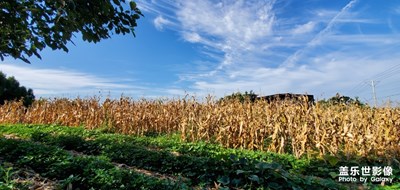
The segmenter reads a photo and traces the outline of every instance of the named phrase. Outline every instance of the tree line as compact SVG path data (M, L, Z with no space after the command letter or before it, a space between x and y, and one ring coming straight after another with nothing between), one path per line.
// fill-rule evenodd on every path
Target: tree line
M7 77L4 73L0 72L0 105L4 104L6 100L7 101L12 101L19 100L23 101L23 105L28 106L32 104L35 99L35 97L32 89L28 89L24 86L20 86L20 84L13 76L9 77Z

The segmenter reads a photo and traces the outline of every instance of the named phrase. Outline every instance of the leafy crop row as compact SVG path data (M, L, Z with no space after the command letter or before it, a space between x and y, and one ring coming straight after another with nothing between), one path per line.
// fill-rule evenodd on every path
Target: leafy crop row
M144 141L138 140L134 137L99 133L92 131L87 132L79 128L56 127L36 126L17 126L0 126L0 133L7 134L15 134L22 137L27 140L20 141L2 139L0 146L0 154L8 152L5 160L16 160L21 165L28 165L45 176L70 181L75 186L81 187L83 182L91 182L82 188L86 189L90 185L95 188L105 183L111 188L120 188L121 183L126 186L125 181L121 181L119 173L129 171L116 168L109 162L122 164L132 167L139 168L170 175L176 175L184 178L182 182L187 188L197 186L209 187L218 184L219 188L260 189L337 189L345 188L333 180L297 174L286 169L281 164L261 162L255 159L240 157L225 153L221 147L220 152L225 155L218 158L199 156L209 150L205 148L201 150L202 145L194 147L190 154L182 152L173 155L169 150L173 147L157 146L155 142L142 147ZM80 157L68 154L65 150L77 151L87 156ZM185 146L169 141L178 149ZM176 185L170 186L180 189L184 186ZM144 187L151 186L153 184L140 184ZM107 177L103 179L98 179L97 175ZM94 181L88 180L96 177ZM47 167L39 167L43 164ZM31 148L27 149L28 143ZM25 141L31 139L33 142ZM141 183L135 181L136 185ZM182 143L187 145L191 143Z
M87 189L93 188L96 189L139 189L143 187L147 189L177 189L171 182L150 177L136 173L130 170L122 169L114 166L106 157L96 156L74 156L68 152L59 148L51 146L46 146L28 141L0 138L0 154L5 162L12 162L21 167L29 167L45 177L53 179L59 179L64 187L68 185L74 188Z
M30 139L35 142L52 147L57 147L87 155L103 158L115 163L123 164L129 167L139 168L158 173L182 178L182 184L186 184L185 187L210 187L217 183L221 189L225 187L251 189L258 188L283 189L339 189L344 187L337 184L333 179L337 179L338 167L342 165L391 165L394 170L395 183L398 183L398 178L400 174L399 167L400 163L384 163L380 160L346 158L326 155L323 159L297 159L292 156L256 151L232 149L227 149L217 145L206 143L189 143L179 142L179 138L175 136L142 137L114 134L106 134L96 130L85 130L81 128L60 127L56 126L10 125L0 127L0 134L15 134L25 139Z

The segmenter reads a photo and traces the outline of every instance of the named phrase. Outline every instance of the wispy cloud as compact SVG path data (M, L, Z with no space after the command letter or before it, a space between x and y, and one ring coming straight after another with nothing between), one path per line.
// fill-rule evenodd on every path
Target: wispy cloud
M332 27L336 24L337 20L341 18L348 10L352 8L357 1L358 0L351 0L346 6L342 8L340 12L333 17L329 22L324 29L323 29L318 33L316 35L312 40L308 42L304 48L298 50L284 61L283 65L286 66L293 66L301 57L307 49L314 46L319 45L322 38L330 32L331 32Z
M380 65L395 65L400 61L400 57L396 55L397 59L382 59L378 56L364 59L358 56L350 57L345 53L337 52L316 58L311 58L304 60L311 64L290 68L269 68L265 67L251 68L244 68L228 72L236 77L231 77L221 74L211 80L204 79L195 81L193 88L198 92L212 91L219 95L224 95L229 94L235 91L246 91L254 90L256 93L264 95L285 92L314 94L319 99L334 96L337 92L354 97L359 96L363 97L363 101L371 98L369 83L357 91L350 91L361 81L369 81L375 78L370 78L372 73L380 73L386 69ZM400 76L384 82L393 82L400 79ZM390 88L387 86L382 86L382 88ZM381 64L376 64L378 62Z
M312 21L310 21L305 24L299 25L296 26L292 33L296 35L297 34L303 34L311 32L315 29L316 23Z
M4 72L8 76L14 76L23 86L34 89L35 96L48 96L64 94L74 96L81 94L93 94L100 92L109 92L118 93L146 89L142 87L124 84L116 80L112 80L96 76L86 73L71 71L63 69L44 69L32 68L28 66L23 66L16 64L8 64L2 63L0 66L0 71Z
M365 6L361 8L362 1L350 0L345 3L338 3L333 7L324 7L319 4L304 11L298 11L297 7L291 7L292 0L286 2L265 0L243 1L214 1L210 0L196 1L168 1L169 6L163 6L143 0L138 3L153 8L149 12L154 14L157 18L161 16L167 18L175 24L168 29L178 32L186 42L200 45L202 53L213 58L199 61L205 63L199 70L196 65L180 74L180 81L191 82L190 87L192 91L200 93L205 92L214 92L219 96L238 90L252 90L264 94L283 92L312 93L333 95L338 91L350 88L370 73L378 72L386 67L376 63L381 63L386 65L395 64L396 60L400 60L400 55L389 53L398 48L399 35L393 32L389 35L380 31L376 32L371 26L386 26L390 25L386 19L376 19ZM362 32L368 28L369 32ZM164 12L163 7L168 7ZM179 91L174 88L173 92Z
M163 30L164 25L168 25L173 23L172 22L166 19L162 16L159 16L154 19L154 23L155 27L159 30Z
M396 14L400 14L400 6L396 6L398 7L394 8L394 11Z
M184 1L176 14L179 22L181 23L183 33L196 34L196 36L202 36L204 39L196 42L218 50L222 52L223 59L220 63L220 66L228 65L232 64L232 60L240 60L239 56L245 58L240 54L243 52L248 52L255 49L264 39L272 34L272 30L274 18L273 12L271 12L273 2L258 1L254 2L236 1L221 2L216 4L209 1L193 2L195 1ZM184 39L190 42L193 41L193 35L183 35Z
M272 30L273 16L271 13L272 3L262 2L264 1L258 1L258 3L252 2L253 3L243 1L221 2L216 4L209 1L202 1L198 2L190 1L184 1L177 12L178 20L181 22L183 30L206 34L211 37L220 38L228 46L231 40L241 41L248 43L253 42L271 34Z
M156 10L146 8L158 16L155 18L173 17L177 28L173 28L181 33L183 40L207 46L205 50L209 49L212 51L216 50L222 53L223 60L215 68L231 64L233 59L238 59L239 54L243 51L250 51L255 49L263 43L266 38L272 34L274 15L272 11L273 1L225 1L217 3L210 1L173 1L171 7L177 7L173 13L163 12L158 9ZM148 1L140 1L143 7L152 7ZM158 29L160 25L155 25Z

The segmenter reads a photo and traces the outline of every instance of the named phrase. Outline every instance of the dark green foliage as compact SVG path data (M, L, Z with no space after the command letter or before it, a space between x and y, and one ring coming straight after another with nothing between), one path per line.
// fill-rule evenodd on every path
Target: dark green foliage
M121 34L134 33L134 29L137 25L136 21L142 14L137 7L135 2L131 1L129 6L124 5L126 0L98 0L94 1L88 0L7 0L5 1L0 1L0 57L3 61L5 56L10 56L23 61L29 63L28 57L34 56L41 58L39 52L47 46L54 50L61 49L68 52L67 46L67 42L72 42L71 39L76 33L81 33L84 41L92 42L96 43L103 39L110 38L111 33Z
M28 106L32 104L35 98L34 94L32 89L27 89L23 86L20 86L19 82L13 77L6 77L5 73L0 72L0 105L4 104L5 101L19 100L22 99L24 106Z
M255 94L252 90L249 92L245 91L245 93L238 92L234 93L231 95L226 96L222 98L217 102L230 101L239 101L243 103L243 102L247 101L254 102L256 100L257 94Z
M321 100L317 103L324 105L350 105L367 106L359 100L358 97L355 97L355 99L351 98L347 96L339 95L341 94L337 93L336 96L332 97L327 100Z
M130 170L121 169L114 166L107 157L89 156L74 156L64 150L51 146L47 146L27 141L0 138L0 153L5 161L12 162L21 167L29 167L45 177L62 180L62 186L72 185L73 188L86 189L139 189L146 186L146 189L174 189L173 183L138 174Z

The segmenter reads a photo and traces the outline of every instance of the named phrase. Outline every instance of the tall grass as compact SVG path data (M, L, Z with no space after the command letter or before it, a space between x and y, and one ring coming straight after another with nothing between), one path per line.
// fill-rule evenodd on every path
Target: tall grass
M192 98L188 98L172 100L135 100L125 97L116 100L108 99L101 102L99 98L75 99L52 99L36 101L30 108L23 107L22 102L8 102L0 107L0 123L20 123L53 124L72 126L78 126L82 125L90 129L105 127L116 132L128 134L143 135L151 133L180 133L182 140L189 141L203 140L222 144L227 147L238 148L255 149L283 153L291 153L298 157L307 154L332 154L343 153L364 156L388 156L400 157L400 108L383 107L379 108L371 108L352 105L332 105L328 106L318 104L311 106L306 103L292 102L288 101L271 103L260 101L254 103L234 101L223 101L217 103L210 98L201 103Z

